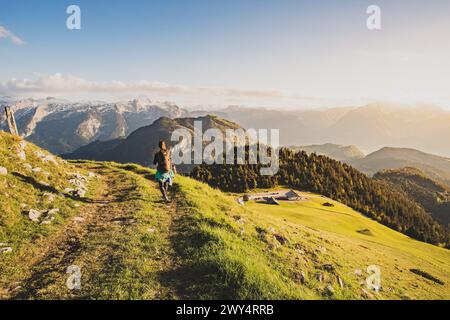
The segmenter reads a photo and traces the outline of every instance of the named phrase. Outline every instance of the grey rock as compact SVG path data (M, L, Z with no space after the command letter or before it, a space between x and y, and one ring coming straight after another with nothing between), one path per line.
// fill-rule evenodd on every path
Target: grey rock
M56 199L56 195L52 193L45 192L43 195L43 196L46 200L46 201L51 203L52 202Z
M74 192L74 196L78 198L84 198L86 194L86 191L82 189L79 189Z
M21 150L23 151L19 151L17 154L20 160L21 159L23 161L27 160L26 159L26 156L25 151Z
M64 189L64 193L77 198L83 198L85 196L86 192L87 191L83 189L79 189L68 188Z
M88 178L97 178L98 177L95 173L91 172L88 173Z
M35 155L40 158L43 162L50 162L54 164L54 165L58 165L58 163L53 155L47 154L41 151L37 150L36 152L35 150Z
M32 209L30 209L28 215L29 219L33 221L34 222L39 222L40 217L42 216L43 212L38 210Z
M0 248L0 253L8 253L12 252L12 248L10 247L3 247L5 248Z
M87 178L85 176L78 172L70 172L72 173L68 173L68 174L70 178L86 182L87 180Z
M48 216L39 224L44 225L52 224L50 223L56 218L53 216Z
M30 219L34 222L42 224L49 224L55 219L54 215L60 211L61 210L57 208L46 211L33 209L30 209L28 215Z
M59 208L55 208L50 210L47 212L47 215L52 216L50 215L54 215L60 212L60 209Z
M71 179L70 178L69 183L73 186L78 190L87 190L87 188L83 181L80 180L82 179Z

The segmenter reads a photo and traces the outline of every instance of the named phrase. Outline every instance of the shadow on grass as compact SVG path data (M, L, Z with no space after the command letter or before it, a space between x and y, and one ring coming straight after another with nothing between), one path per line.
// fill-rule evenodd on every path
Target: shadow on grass
M66 273L66 267L72 264L77 254L82 248L79 238L70 237L70 239L66 240L62 243L59 243L59 248L49 254L44 256L38 263L31 267L32 272L31 276L23 281L19 290L10 298L13 300L21 300L40 299L41 289L51 287L58 284L60 280L59 276ZM69 248L64 252L62 251L65 245ZM55 260L59 262L55 265Z
M118 203L133 200L143 200L139 197L133 197L129 195L133 190L133 188L126 189L121 191L121 195L116 197L115 199L109 200L104 200L94 199L83 197L77 197L72 194L58 191L57 189L51 186L43 184L44 183L39 182L32 177L24 175L18 172L13 172L12 175L16 176L20 180L25 183L30 184L34 188L42 192L49 192L55 194L60 194L67 198L71 199L71 200L85 203L98 204Z
M36 189L37 189L43 192L50 192L56 194L60 192L55 188L54 187L43 184L37 181L32 177L28 176L26 176L18 172L12 172L12 176L13 175L23 182L30 184Z
M231 299L236 298L236 291L237 285L227 281L216 261L205 256L204 252L212 252L213 249L207 247L217 242L213 237L201 231L199 227L199 221L189 214L189 208L180 196L180 187L176 184L172 187L171 194L172 198L177 202L177 212L173 218L169 240L174 254L174 262L173 267L159 273L159 278L162 283L176 292L177 298L186 299Z
M187 299L229 299L234 297L234 290L226 285L225 279L222 279L220 270L217 264L210 260L202 256L202 251L207 249L208 244L213 240L206 235L196 230L195 223L191 218L184 217L174 221L177 229L169 238L175 257L175 261L174 266L159 273L158 277L165 286L171 288L176 294L176 298Z
M155 181L155 174L151 172L147 169L140 168L135 165L120 165L119 168L139 175L144 177L146 179L150 180Z

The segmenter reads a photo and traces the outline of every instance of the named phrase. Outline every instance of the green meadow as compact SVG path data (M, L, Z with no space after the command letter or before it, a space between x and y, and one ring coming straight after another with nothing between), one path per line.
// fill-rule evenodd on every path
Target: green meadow
M318 253L320 260L338 266L342 275L350 285L356 285L358 281L355 276L355 270L366 270L369 265L375 265L380 266L382 286L382 291L373 296L377 298L422 299L449 299L450 254L448 250L432 245L417 241L384 226L366 217L346 206L318 195L305 193L309 200L297 202L281 202L279 206L253 202L247 202L246 207L262 221L271 226L281 226L287 236L307 248L321 248ZM418 269L430 274L442 280L445 284L441 285L420 276L409 270ZM323 206L325 202L332 203L334 207ZM358 291L354 286L355 292L350 294L353 298Z

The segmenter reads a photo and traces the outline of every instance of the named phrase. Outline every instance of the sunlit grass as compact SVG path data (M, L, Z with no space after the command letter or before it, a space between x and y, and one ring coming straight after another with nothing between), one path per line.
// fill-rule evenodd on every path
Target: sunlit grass
M230 195L186 177L178 176L170 193L172 204L165 204L154 181L154 171L137 165L86 161L61 162L56 167L42 161L33 154L37 148L29 143L27 147L27 161L32 167L41 166L42 172L29 172L11 149L18 145L19 139L0 133L0 166L6 166L9 174L0 177L1 222L0 227L0 241L13 247L13 254L0 254L0 288L10 287L31 276L32 272L40 272L46 269L29 269L45 252L48 242L66 227L70 219L86 210L93 210L94 217L99 219L79 241L72 251L64 255L70 263L80 265L83 270L83 287L79 292L68 291L65 285L65 264L57 263L46 278L33 283L40 289L28 292L27 298L147 299L442 299L449 299L450 254L448 250L417 241L384 226L333 200L306 192L308 200L297 202L281 202L280 206L249 201L243 206L237 203L236 198L242 195ZM41 181L60 191L67 187L67 174L72 171L95 172L101 176L90 183L87 198L93 200L103 197L110 199L107 204L85 203L59 194L51 204L44 201ZM32 223L25 214L28 208L49 209L58 207L62 211L53 224L45 226ZM379 265L382 273L382 289L378 294L363 287L368 265ZM409 270L418 269L443 281L443 286ZM117 224L110 220L125 216L134 222L129 224ZM335 206L323 206L326 201ZM51 172L50 176L41 174L46 171ZM17 171L21 176L11 174Z

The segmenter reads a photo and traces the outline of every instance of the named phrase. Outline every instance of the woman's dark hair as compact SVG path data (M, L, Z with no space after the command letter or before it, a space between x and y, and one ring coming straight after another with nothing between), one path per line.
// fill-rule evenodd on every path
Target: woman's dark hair
M158 144L159 148L162 150L166 150L166 146L165 141L161 140L160 140Z

